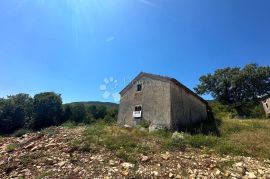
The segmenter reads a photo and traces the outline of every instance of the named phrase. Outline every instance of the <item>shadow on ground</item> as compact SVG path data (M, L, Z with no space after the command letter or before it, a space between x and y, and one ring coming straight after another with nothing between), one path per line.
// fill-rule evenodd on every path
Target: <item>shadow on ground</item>
M179 130L181 131L189 133L193 135L198 134L210 135L219 136L221 135L220 131L220 127L222 123L222 120L220 119L216 119L213 117L209 117L209 118L203 121L190 125L186 126L187 127L183 127Z

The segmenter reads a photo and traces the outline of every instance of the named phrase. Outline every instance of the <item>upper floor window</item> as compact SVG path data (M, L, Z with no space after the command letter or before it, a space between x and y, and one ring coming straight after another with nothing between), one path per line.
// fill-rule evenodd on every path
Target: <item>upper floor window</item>
M137 84L137 92L143 91L142 90L142 84Z
M140 105L136 106L135 107L135 111L142 111L142 106Z
M266 104L267 109L269 107L267 103Z

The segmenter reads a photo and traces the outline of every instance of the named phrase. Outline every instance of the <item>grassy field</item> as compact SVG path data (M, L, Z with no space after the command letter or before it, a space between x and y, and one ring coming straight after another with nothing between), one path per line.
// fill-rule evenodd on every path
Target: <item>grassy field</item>
M228 155L237 155L261 158L270 158L270 120L247 120L225 119L224 120L208 122L203 123L196 126L191 129L186 129L186 133L183 133L184 139L173 139L171 131L162 131L150 133L139 128L131 129L122 128L114 124L108 124L101 122L95 124L87 127L84 135L86 140L82 143L78 141L72 141L71 145L73 146L74 150L92 151L99 150L102 146L112 151L119 157L129 162L136 162L138 157L145 154L169 151L176 150L180 150L184 151L187 147L195 148L199 148L207 152L213 152Z
M255 157L270 158L270 120L262 120L258 119L246 120L226 119L228 120L223 120L220 126L220 130L221 136L218 140L217 144L214 146L215 150L221 153L228 154L232 154L250 156Z

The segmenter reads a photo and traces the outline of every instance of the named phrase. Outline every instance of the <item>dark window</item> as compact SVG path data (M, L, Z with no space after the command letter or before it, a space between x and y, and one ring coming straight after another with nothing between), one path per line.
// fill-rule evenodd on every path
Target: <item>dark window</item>
M142 111L142 106L136 106L135 109L135 111Z
M266 104L267 109L269 107L267 103Z
M137 92L142 91L142 84L138 84L137 87L137 91L139 91Z

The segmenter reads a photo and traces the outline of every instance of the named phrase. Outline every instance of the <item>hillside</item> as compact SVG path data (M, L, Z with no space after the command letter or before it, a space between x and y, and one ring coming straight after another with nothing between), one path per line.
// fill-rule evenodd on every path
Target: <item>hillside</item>
M0 138L0 178L188 178L260 178L270 178L270 152L269 148L270 140L269 136L270 122L261 120L259 121L249 120L229 121L225 120L218 126L222 136L195 134L191 135L187 133L182 134L178 133L173 134L169 132L162 131L155 133L149 133L143 128L138 129L122 128L114 124L110 125L103 123L99 123L89 126L83 126L53 127L45 129L40 132L27 134L20 137L6 137Z

